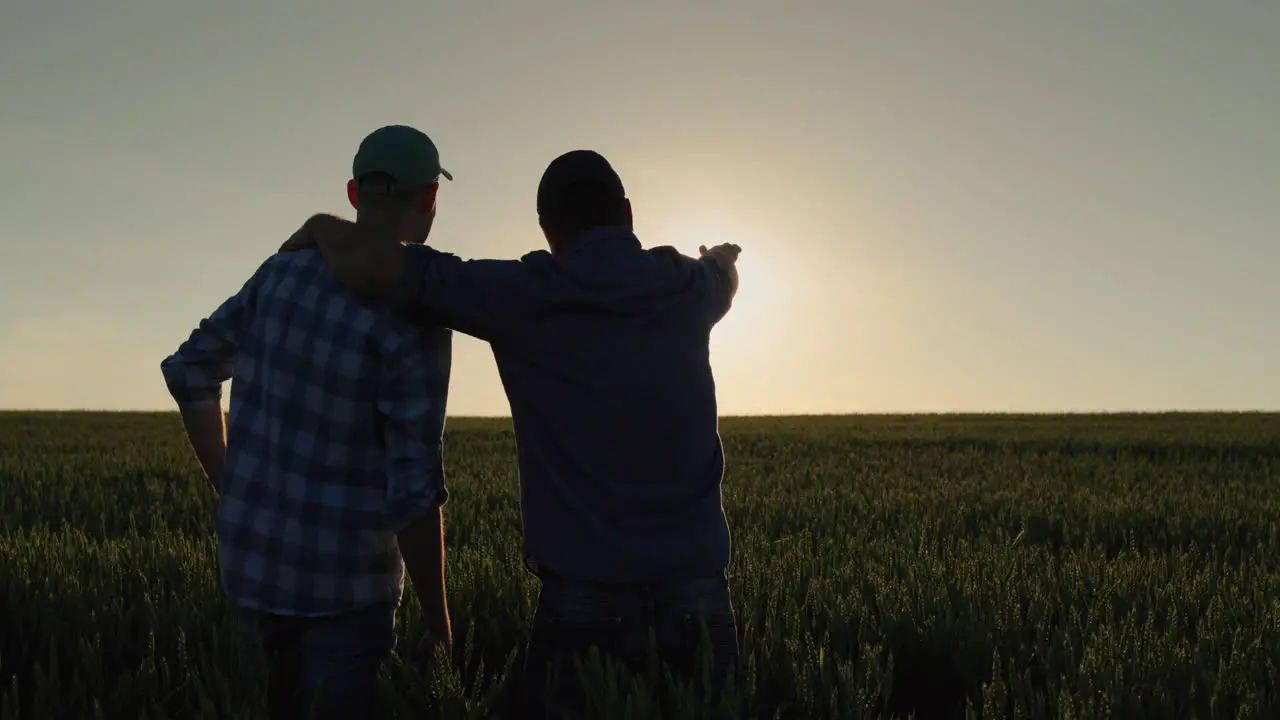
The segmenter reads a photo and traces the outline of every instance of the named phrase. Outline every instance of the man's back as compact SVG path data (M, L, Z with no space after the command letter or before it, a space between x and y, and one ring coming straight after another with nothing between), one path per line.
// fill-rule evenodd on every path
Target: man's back
M459 261L426 248L410 253L409 276L422 279L412 288L424 305L444 311L446 324L490 341L511 406L518 446L526 552L541 566L568 577L607 582L635 582L722 574L729 560L730 538L721 503L720 484L724 465L708 346L710 330L728 306L706 264L662 249L644 250L630 231L605 229L585 235L571 252L558 256L536 251L520 261Z
M163 367L173 394L204 392L230 370L232 385L225 474L222 480L219 522L219 546L223 584L228 595L246 608L295 615L323 615L355 609L373 602L400 599L404 572L395 538L409 516L444 496L441 444L451 353L450 331L429 326L417 329L377 304L357 298L337 284L316 253L277 254L264 263L243 289L208 319Z
M522 379L507 383L518 435L542 440L521 446L526 539L530 553L568 576L625 582L716 574L728 562L729 536L721 505L720 484L724 460L718 435L715 389L707 352L711 319L692 308L697 296L663 254L611 246L609 238L547 263L544 269L562 276L544 287L557 289L544 297L513 339L492 345L504 379ZM550 425L544 410L559 407Z

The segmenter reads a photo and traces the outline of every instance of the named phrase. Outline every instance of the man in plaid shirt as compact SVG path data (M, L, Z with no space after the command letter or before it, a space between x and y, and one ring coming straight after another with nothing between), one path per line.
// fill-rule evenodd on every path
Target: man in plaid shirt
M218 548L222 583L228 596L238 605L245 629L267 654L270 717L296 717L309 706L313 717L368 717L377 692L377 672L395 647L394 621L407 569L428 620L428 640L452 645L445 593L442 506L447 498L442 465L442 441L451 359L451 332L382 301L363 299L340 286L316 251L276 255L264 262L238 293L220 305L162 365L165 381L180 410L189 439L219 498ZM406 245L425 242L434 219L439 175L453 179L440 165L438 150L426 135L406 126L387 126L367 136L356 153L348 194L361 222L398 236ZM229 422L225 429L221 405L222 383L233 378Z

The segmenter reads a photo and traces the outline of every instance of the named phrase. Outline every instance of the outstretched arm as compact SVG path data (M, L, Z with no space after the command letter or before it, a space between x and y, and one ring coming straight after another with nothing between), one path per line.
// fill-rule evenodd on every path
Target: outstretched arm
M708 295L711 305L711 321L713 325L723 318L731 307L739 285L739 279L736 262L741 250L739 246L732 244L722 244L708 250L704 245L699 248L700 256L699 260L705 267L708 277Z
M360 225L329 215L315 215L280 248L285 252L317 247L336 279L359 294L393 299L412 309L428 314L449 327L486 341L492 341L511 328L524 309L520 301L524 267L519 260L468 260L424 246L406 246L394 240L388 229L372 225Z

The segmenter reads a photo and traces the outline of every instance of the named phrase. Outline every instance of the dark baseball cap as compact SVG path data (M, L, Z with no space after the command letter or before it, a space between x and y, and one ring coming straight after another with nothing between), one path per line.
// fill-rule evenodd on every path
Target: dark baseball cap
M437 147L425 133L406 125L389 125L378 129L366 136L360 145L353 160L352 177L361 190L395 192L410 191L436 183L441 175L452 181L452 175L442 167ZM363 179L374 173L383 174L390 177L392 182L371 187L361 186Z
M595 151L581 149L568 152L554 159L544 172L537 190L537 208L539 216L546 215L548 210L558 209L570 190L590 189L595 195L620 200L626 199L625 189L619 176L605 158Z

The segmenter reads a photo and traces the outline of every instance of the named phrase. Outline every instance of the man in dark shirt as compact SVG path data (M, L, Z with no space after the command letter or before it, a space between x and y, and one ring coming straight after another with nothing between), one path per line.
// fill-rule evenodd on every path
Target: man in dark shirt
M678 673L696 674L695 656L705 627L711 640L713 690L718 689L737 666L738 643L726 572L730 557L730 536L720 497L724 462L709 349L710 331L729 309L737 286L736 245L718 246L694 260L667 246L644 250L633 231L631 206L619 177L602 155L574 150L549 164L538 189L537 210L550 250L532 252L517 260L467 260L423 246L403 246L381 232L329 216L314 216L282 249L318 248L339 281L360 292L382 296L429 315L436 322L490 343L511 407L519 463L526 563L542 584L526 665L527 706L538 716L568 717L581 711L582 697L572 665L561 663L593 644L637 670L644 668L650 630L655 633L661 658ZM548 669L561 664L558 681L546 683Z

